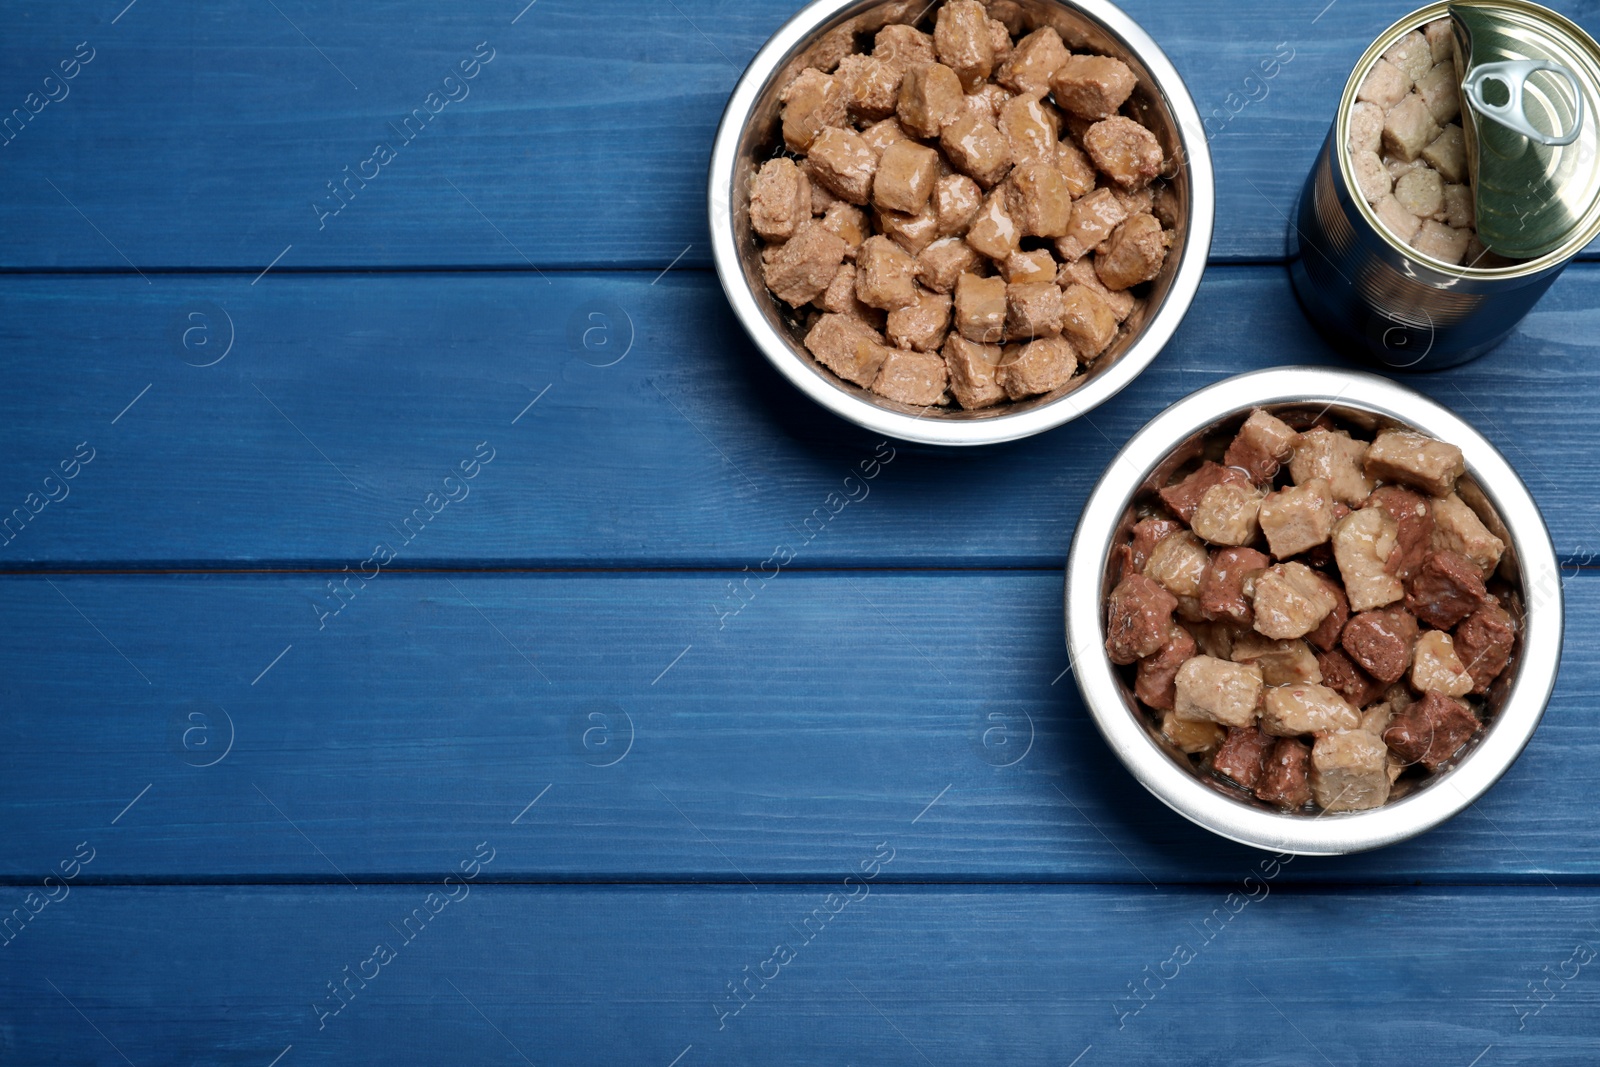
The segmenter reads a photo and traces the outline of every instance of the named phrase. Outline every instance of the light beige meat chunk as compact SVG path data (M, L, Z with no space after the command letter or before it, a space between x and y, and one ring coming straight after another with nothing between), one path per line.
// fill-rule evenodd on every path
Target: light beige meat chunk
M1457 481L1465 472L1464 456L1459 447L1408 430L1387 430L1376 436L1364 458L1364 470L1369 478L1409 485L1438 498L1453 493Z
M1418 158L1424 149L1438 137L1442 131L1420 96L1413 93L1406 96L1400 103L1388 110L1383 135L1384 147L1389 154L1402 161L1409 162Z
M1089 120L1101 120L1116 113L1127 100L1137 84L1137 78L1124 61L1110 57L1080 54L1069 57L1052 75L1051 86L1057 103L1064 109L1077 117Z
M1382 224L1403 242L1411 243L1420 228L1420 219L1404 209L1393 195L1383 197L1373 205L1374 212Z
M1209 555L1200 541L1192 532L1181 530L1162 538L1151 551L1143 571L1144 575L1155 580L1180 600L1180 609L1185 599L1198 603L1202 581L1209 563Z
M846 243L812 219L807 219L796 231L794 236L785 244L769 246L762 253L764 279L768 288L780 299L794 307L810 303L822 295L838 271L846 253Z
M934 33L934 44L939 61L954 71L967 91L975 89L989 78L994 66L994 50L987 11L979 0L948 0L938 12Z
M948 370L951 391L964 409L977 410L991 406L1006 398L1005 390L997 383L996 378L1002 356L1002 346L981 344L969 340L957 332L950 332L943 351Z
M1419 31L1413 31L1403 36L1385 52L1383 58L1398 68L1414 81L1421 78L1431 71L1434 65L1431 49L1423 33Z
M1372 481L1363 471L1362 465L1368 448L1367 442L1353 440L1348 433L1317 428L1301 433L1289 467L1295 484L1302 485L1314 478L1325 479L1333 493L1335 500L1353 508L1370 496L1374 486Z
M1270 686L1316 683L1323 682L1323 675L1315 655L1306 641L1301 639L1273 640L1252 631L1244 631L1234 641L1229 657L1233 662L1256 666L1261 669L1264 682Z
M937 220L939 236L944 237L964 235L984 204L983 193L976 183L964 175L951 173L936 179L932 199L932 203Z
M954 306L955 327L966 339L982 344L997 344L1003 341L1007 308L1007 284L1000 277L984 278L969 273L961 275L956 284Z
M937 403L944 394L948 381L945 362L939 354L897 348L886 357L871 387L873 391L891 400L914 406L929 406Z
M1451 635L1439 630L1427 630L1417 638L1410 674L1411 685L1420 693L1435 690L1451 697L1460 697L1472 692L1475 682L1457 655Z
M1309 779L1315 801L1326 811L1357 811L1379 807L1388 800L1391 782L1387 747L1379 736L1358 728L1319 737L1313 746Z
M1318 578L1315 572L1300 563L1291 562L1276 565L1264 571L1255 578L1253 590L1254 628L1264 636L1279 640L1299 638L1315 630L1337 605L1337 598Z
M1047 282L1007 284L1007 314L1005 340L1010 341L1028 341L1040 338L1058 336L1061 332L1063 312L1062 291L1052 280Z
M952 311L952 298L948 293L940 294L918 287L916 303L889 312L885 330L888 341L901 348L910 348L920 352L937 352L943 345L950 326Z
M1460 115L1459 81L1453 60L1438 64L1416 84L1416 92L1423 100L1434 120L1440 124L1452 122Z
M882 209L910 214L920 213L928 204L939 172L939 155L934 150L909 140L893 144L884 150L879 160L872 193L873 203Z
M1006 138L1013 161L1018 165L1038 161L1055 166L1060 133L1058 117L1053 108L1036 95L1016 96L1001 107L998 118L998 127Z
M1332 533L1335 500L1330 484L1324 478L1311 478L1302 484L1286 487L1267 496L1260 507L1259 522L1273 555L1281 561L1327 542Z
M1325 734L1356 729L1360 721L1359 713L1337 691L1318 683L1303 683L1266 689L1260 727L1263 732L1282 737L1291 737L1306 734Z
M759 236L769 241L780 242L788 240L800 224L811 219L811 183L805 173L789 158L769 159L754 176L751 183L750 206L752 227Z
M1352 155L1365 152L1378 153L1381 149L1381 143L1385 114L1383 109L1370 101L1359 101L1352 106L1349 118L1350 133L1348 147Z
M1350 160L1353 176L1359 191L1369 204L1375 204L1389 197L1393 189L1394 179L1376 152L1364 151L1354 155Z
M1124 188L1142 187L1160 174L1164 157L1160 143L1152 132L1133 120L1121 115L1114 115L1093 124L1082 138L1083 146L1096 167Z
M817 136L807 156L807 165L810 175L838 197L855 205L866 205L869 201L878 165L878 157L855 131L830 126Z
M968 228L965 240L978 252L997 262L1003 261L1020 249L1021 229L1009 212L1007 191L1003 188L991 192Z
M917 288L915 284L915 260L902 248L889 238L879 235L865 241L857 255L857 297L868 306L890 311L915 304L917 300Z
M1072 202L1069 220L1064 232L1054 244L1062 259L1069 262L1080 258L1108 240L1115 228L1127 218L1127 212L1122 202L1109 188L1100 188Z
M951 165L974 180L984 189L991 189L1010 171L1012 164L1010 147L1005 136L992 124L969 114L956 119L944 128L940 136L940 142Z
M1076 371L1078 363L1077 354L1069 341L1058 336L1041 338L1019 346L1008 346L1002 356L1002 364L996 379L1013 400L1050 392L1068 383Z
M1445 222L1451 227L1457 229L1469 228L1475 226L1475 202L1471 188L1464 184L1446 184L1444 188L1444 200Z
M1175 711L1165 711L1162 715L1161 727L1162 735L1180 751L1192 755L1207 753L1219 747L1227 735L1225 729L1215 722L1199 721L1179 717Z
M1453 265L1459 265L1465 257L1472 236L1469 231L1454 229L1445 224L1429 219L1424 221L1410 243L1418 252Z
M807 153L822 130L848 126L849 119L846 96L842 85L833 77L811 68L806 68L781 93L783 133L786 145L793 151Z
M1019 226L1023 235L1050 238L1059 237L1067 232L1075 208L1066 180L1052 162L1036 161L1017 166L1006 183L1008 213Z
M893 24L881 28L875 37L872 55L898 68L903 73L916 65L936 62L936 53L933 38L909 25Z
M1084 196L1095 188L1097 179L1093 164L1085 152L1074 143L1069 137L1058 142L1056 164L1068 181L1069 188L1075 198Z
M824 314L812 327L805 339L805 345L818 361L841 378L862 386L871 386L886 358L896 351L884 345L881 335L855 317L836 314Z
M1122 290L1153 279L1159 275L1167 253L1167 236L1152 214L1139 214L1127 219L1117 226L1108 240L1106 250L1096 255L1096 271L1103 284L1109 289Z
M1376 62L1358 90L1357 100L1368 101L1387 111L1405 98L1412 88L1412 79L1397 67L1380 58Z
M966 113L965 95L959 77L949 68L939 63L924 63L909 67L905 72L897 105L897 117L902 128L912 136L925 139L937 138L944 127Z
M1385 606L1403 598L1405 592L1403 581L1387 572L1386 563L1396 544L1399 524L1382 507L1373 507L1355 511L1335 523L1331 537L1335 559L1344 582L1352 613L1358 613Z
M1453 492L1432 502L1435 521L1432 546L1435 550L1455 552L1471 561L1485 578L1495 571L1505 550L1505 543L1492 533L1473 510Z
M938 227L937 218L930 204L917 214L908 214L880 209L876 209L874 215L879 231L899 245L911 256L917 256L938 238Z
M1449 18L1440 18L1429 23L1422 29L1429 44L1432 59L1435 64L1443 63L1448 60L1453 62L1454 51L1453 24Z
M1030 252L1016 252L999 265L1000 272L1009 284L1046 281L1055 282L1058 266L1053 256L1045 248Z
M1178 719L1207 722L1241 728L1253 725L1256 720L1263 687L1261 673L1258 667L1237 664L1201 654L1185 662L1176 677L1176 698L1173 713Z
M1062 332L1072 343L1084 360L1093 359L1106 349L1116 336L1119 323L1115 310L1103 296L1088 286L1077 283L1069 283L1062 292Z
M854 260L861 245L870 234L865 213L859 208L842 200L835 200L826 210L819 221L821 226L837 236L846 243L846 258Z
M1069 52L1055 28L1044 27L1029 34L1016 44L1010 56L996 70L996 81L1017 93L1028 93L1049 91L1051 77L1067 60Z
M980 262L978 253L960 237L947 237L933 242L918 255L916 261L916 276L923 285L937 293L951 294L962 274L976 271Z
M1226 466L1237 467L1245 472L1256 485L1264 485L1271 482L1292 456L1294 447L1299 438L1297 431L1265 410L1255 409L1244 422L1227 449L1223 461Z
M1411 170L1396 182L1393 192L1394 197L1407 212L1420 218L1430 218L1443 210L1444 183L1439 173L1427 167Z
M871 122L886 119L894 114L897 107L899 91L904 72L902 68L882 59L860 54L844 56L833 76L842 84L849 111L859 118Z
M1253 542L1260 533L1258 516L1264 495L1254 486L1242 486L1232 483L1221 483L1210 488L1202 498L1191 519L1191 527L1195 534L1211 544L1226 546L1245 546Z
M1462 128L1453 123L1446 126L1440 134L1421 152L1421 158L1447 182L1460 183L1467 180L1468 172L1465 142Z

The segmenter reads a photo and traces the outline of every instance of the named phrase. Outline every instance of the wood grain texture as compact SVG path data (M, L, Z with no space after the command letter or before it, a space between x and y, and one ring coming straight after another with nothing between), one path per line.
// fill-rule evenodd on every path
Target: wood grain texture
M382 574L319 631L316 608L328 594L316 575L11 577L0 583L0 608L9 622L0 690L11 715L0 728L0 804L9 821L0 845L0 877L32 882L82 839L101 849L89 880L354 882L431 877L450 870L463 834L522 842L494 874L497 879L762 882L825 877L892 827L908 827L895 879L1165 883L1226 880L1259 855L1193 827L1151 798L1110 755L1079 702L1062 644L1059 573L797 574L748 587L749 603L719 629L732 575L440 576ZM1286 878L1351 883L1591 880L1600 874L1600 846L1590 828L1600 755L1590 713L1597 677L1581 635L1600 629L1600 579L1587 572L1568 583L1568 625L1576 637L1549 713L1527 752L1488 797L1441 829L1380 853L1300 862Z
M1307 326L1280 267L1217 267L1208 272L1193 310L1166 352L1120 396L1072 425L1015 445L964 452L889 445L824 412L779 378L743 335L711 274L561 274L548 286L527 274L367 275L238 278L21 277L0 278L0 335L8 353L0 378L0 517L47 492L42 482L85 441L96 458L0 550L0 569L358 566L484 441L495 459L399 556L399 567L758 567L780 544L804 542L794 566L1059 567L1080 506L1121 443L1164 406L1230 373L1287 363L1343 363ZM1560 553L1581 563L1600 552L1599 473L1580 458L1600 450L1600 430L1577 399L1600 391L1600 365L1594 360L1600 269L1582 264L1568 271L1505 347L1459 370L1402 379L1458 411L1501 447L1541 504ZM893 454L864 497L819 529L812 517L865 461Z
M710 262L704 221L705 166L713 133L731 89L756 51L798 6L793 0L586 0L339 8L336 15L306 0L267 4L233 0L199 6L142 2L118 15L62 4L10 22L0 47L0 116L19 108L27 120L0 146L0 267L239 268L255 272L282 254L281 269L331 266L663 267L682 253L684 266ZM1217 259L1276 260L1282 256L1288 217L1354 61L1402 9L1380 0L1216 4L1199 16L1187 5L1131 0L1125 5L1179 68L1202 115L1210 117L1218 194ZM466 96L448 105L408 142L395 131L431 94L462 93L442 86L483 41L495 58L465 85ZM314 208L383 142L397 153L330 219ZM43 100L44 78L86 41L95 58L29 118L29 93ZM1595 29L1590 2L1553 5ZM1258 65L1283 47L1290 60L1268 80Z
M473 887L403 938L400 924L442 886L75 889L0 950L0 1048L11 1062L34 1064L268 1063L393 1062L713 1064L1063 1064L1150 1063L1393 1064L1396 1047L1425 1049L1429 1063L1586 1064L1600 1038L1594 889L1376 889L1365 895L1294 891L1264 880L1190 889L843 887L857 857L824 885L761 888ZM726 985L752 976L739 1015ZM496 865L520 848L491 839ZM829 917L829 893L858 896ZM1136 1015L1130 984L1149 982ZM350 974L347 1003L329 992ZM391 946L387 964L371 963L377 945ZM904 827L876 839L895 849ZM476 842L469 834L457 846L467 858Z

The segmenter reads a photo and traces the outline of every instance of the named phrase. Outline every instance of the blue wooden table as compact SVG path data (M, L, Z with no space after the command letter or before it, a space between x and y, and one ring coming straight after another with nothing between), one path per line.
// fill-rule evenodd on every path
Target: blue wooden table
M1178 65L1212 131L1219 213L1211 266L1188 321L1147 374L1092 416L1026 443L957 455L878 440L820 412L770 372L735 324L709 266L702 183L715 121L743 65L793 10L793 0L510 0L465 4L314 4L306 0L6 4L0 47L0 226L0 596L0 1064L801 1063L1591 1064L1600 1059L1600 730L1592 719L1600 672L1600 465L1600 263L1575 264L1501 351L1414 384L1467 417L1505 450L1540 502L1565 565L1569 634L1564 670L1543 728L1499 787L1437 832L1375 854L1286 861L1226 843L1169 814L1111 760L1065 674L1059 572L1080 502L1119 444L1162 406L1226 374L1288 362L1340 362L1302 320L1282 266L1285 220L1354 58L1405 6L1368 0L1127 5ZM1261 59L1288 52L1275 79L1246 81ZM1597 31L1600 3L1556 4Z

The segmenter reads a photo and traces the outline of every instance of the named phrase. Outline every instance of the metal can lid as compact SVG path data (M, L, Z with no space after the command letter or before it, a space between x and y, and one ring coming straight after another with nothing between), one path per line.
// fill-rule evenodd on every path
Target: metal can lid
M1554 12L1521 0L1489 0L1450 4L1462 96L1461 121L1474 192L1478 238L1488 250L1510 259L1534 259L1559 249L1585 228L1600 207L1600 167L1595 166L1600 140L1600 46L1582 30Z

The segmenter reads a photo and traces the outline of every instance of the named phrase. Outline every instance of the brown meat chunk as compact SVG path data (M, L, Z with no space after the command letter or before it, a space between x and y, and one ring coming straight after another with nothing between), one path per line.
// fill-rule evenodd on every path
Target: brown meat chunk
M1035 93L1049 90L1051 77L1068 58L1069 52L1055 28L1044 27L1029 34L1016 44L1010 56L996 70L996 81L1017 93Z
M1279 738L1265 759L1260 779L1255 788L1255 795L1262 801L1282 808L1295 809L1303 807L1310 799L1309 770L1310 748L1295 738Z
M1125 291L1114 291L1106 288L1099 278L1094 266L1093 257L1086 257L1076 261L1063 263L1056 280L1064 289L1073 284L1082 284L1094 291L1110 306L1120 323L1128 319L1139 301L1131 294Z
M1408 582L1422 564L1431 547L1434 531L1433 510L1429 499L1400 486L1386 485L1375 490L1362 507L1381 507L1395 519L1397 526L1396 543L1385 565L1388 573Z
M1130 564L1134 571L1142 573L1155 547L1166 537L1183 529L1181 524L1169 519L1154 517L1148 517L1134 524L1131 532L1130 545L1131 551Z
M1058 104L1072 114L1083 119L1100 120L1114 115L1131 94L1138 80L1126 63L1118 59L1094 55L1073 55L1060 65L1051 77L1051 86Z
M966 175L952 173L936 180L932 197L932 202L938 225L938 231L941 236L959 236L965 234L985 202L981 189Z
M887 147L880 156L872 192L872 201L878 208L909 214L917 214L927 206L940 170L938 152L912 141L901 141Z
M1129 218L1119 225L1108 240L1106 252L1096 255L1096 272L1108 289L1123 290L1158 277L1165 260L1167 251L1167 238L1158 220L1149 214L1139 214Z
M937 138L944 127L966 112L965 94L958 76L949 67L936 63L925 63L911 66L905 72L897 105L897 116L903 129L912 136L924 139Z
M948 237L933 242L916 257L916 276L921 283L934 292L947 294L952 292L962 275L977 270L980 261L978 253L959 237Z
M942 350L948 369L951 391L963 408L972 411L991 406L1006 398L1005 390L998 385L996 378L1003 349L998 345L981 344L969 340L958 332L950 332Z
M781 92L783 134L787 147L796 152L808 152L819 134L826 129L845 127L849 124L847 101L843 86L833 77L811 68L806 68Z
M911 138L902 127L896 117L890 117L860 130L862 139L874 153L880 155L891 145Z
M934 44L939 61L957 73L965 89L970 92L988 79L994 68L994 40L991 35L987 10L978 0L949 0L938 12L934 33Z
M1007 285L1006 341L1027 341L1044 337L1054 337L1061 333L1063 312L1062 291L1053 281L1013 284Z
M917 256L938 238L938 226L936 216L930 205L915 215L878 209L874 212L878 229L912 256Z
M918 287L916 303L904 308L895 309L888 314L885 331L890 342L903 349L910 348L920 352L937 353L944 342L950 326L953 300L949 294L938 294Z
M1043 101L1039 94L1029 94L1013 98L1004 103L997 116L997 125L1007 139L1013 160L1019 166L1025 163L1042 162L1054 167L1057 162L1059 135L1059 117L1051 106Z
M871 122L882 120L894 114L897 106L899 90L904 73L903 69L880 58L852 53L842 59L834 74L843 87L849 111L859 118Z
M1225 737L1225 729L1214 723L1181 718L1171 711L1162 714L1161 727L1162 735L1180 751L1189 754L1202 754L1219 747Z
M1070 219L1063 234L1055 243L1058 254L1067 261L1077 260L1109 239L1117 226L1127 218L1127 212L1122 202L1109 188L1100 188L1072 202Z
M1257 409L1246 420L1231 443L1224 458L1225 465L1242 468L1259 485L1267 485L1290 459L1299 434L1285 423L1263 410Z
M1365 473L1371 478L1410 485L1436 497L1442 497L1454 491L1456 480L1465 472L1464 456L1458 447L1411 431L1389 430L1377 435L1366 453L1364 461Z
M911 306L917 302L918 296L915 280L915 260L902 248L889 238L879 235L870 238L862 245L857 258L857 297L867 306L888 310Z
M1392 608L1358 613L1344 626L1340 644L1350 657L1375 678L1387 684L1395 683L1404 676L1410 665L1419 630L1416 618L1402 608Z
M1323 684L1338 692L1355 707L1363 708L1379 699L1386 690L1386 684L1369 675L1340 649L1315 652Z
M1016 252L1005 261L999 265L1000 271L1010 285L1030 282L1055 282L1058 265L1048 250L1040 249L1030 252Z
M1002 109L1012 98L1012 94L1003 88L992 83L987 83L975 91L967 94L965 103L967 113L986 122L999 126Z
M945 361L939 354L902 349L896 349L886 357L871 387L873 391L891 400L910 405L923 406L935 404L944 394L948 381Z
M1419 763L1430 771L1435 771L1455 754L1478 730L1480 723L1464 703L1435 690L1429 690L1422 698L1394 716L1382 739L1394 753L1407 764Z
M806 174L789 158L771 159L761 167L751 182L750 205L752 227L760 237L772 242L782 242L792 237L799 225L811 218L811 184Z
M1195 511L1208 491L1218 484L1233 484L1245 488L1251 484L1242 471L1207 461L1181 481L1160 490L1158 494L1163 503L1187 523L1191 521Z
M767 286L779 299L795 307L812 302L824 293L837 273L846 253L846 243L813 219L808 219L797 230L793 238L784 244L771 246L762 252L764 280Z
M1197 646L1192 636L1182 626L1174 624L1170 629L1168 639L1158 652L1140 660L1136 672L1135 695L1149 707L1159 710L1173 710L1176 698L1176 677L1182 665L1197 654Z
M1011 147L1004 134L993 124L969 114L959 117L943 128L939 140L951 165L977 182L981 188L990 189L1002 180L1012 167Z
M1254 725L1241 728L1229 728L1225 739L1213 759L1213 766L1216 771L1247 789L1253 789L1262 777L1267 756L1279 740L1262 733Z
M1020 249L1021 232L1019 227L1009 214L1007 206L1008 197L1004 188L990 192L979 212L968 229L966 240L976 251L997 262L1002 262Z
M1073 200L1065 178L1052 162L1036 161L1022 164L1013 170L1006 184L1008 213L1017 223L1023 236L1058 237L1068 230L1074 210Z
M1126 576L1113 590L1108 602L1106 650L1113 663L1127 665L1159 651L1169 640L1173 612L1177 605L1176 598L1157 582L1142 575Z
M955 327L967 339L983 344L997 344L1004 339L1007 304L1007 285L1001 277L983 278L973 274L962 274L956 283L954 308Z
M1161 172L1164 157L1161 146L1154 134L1136 121L1120 115L1114 115L1092 125L1082 138L1083 146L1097 169L1125 188L1137 188L1146 185Z
M838 197L855 205L866 205L869 201L878 165L878 157L855 131L831 127L818 134L807 156L807 167L811 176Z
M1062 331L1074 344L1085 360L1092 359L1105 350L1116 337L1119 321L1110 303L1094 290L1085 285L1073 283L1065 287L1062 294Z
M1516 624L1511 614L1497 604L1485 601L1455 629L1455 652L1474 681L1473 693L1485 693L1490 685L1506 668L1515 644Z
M892 24L880 29L875 38L872 55L898 68L902 73L917 65L936 62L935 44L932 37L908 25Z
M1484 584L1475 565L1465 557L1450 551L1428 552L1423 564L1413 579L1406 600L1406 607L1421 621L1440 629L1450 629L1474 611L1487 595Z
M1231 547L1222 549L1212 554L1201 584L1199 595L1202 613L1207 620L1235 622L1243 626L1253 626L1254 615L1251 603L1254 576L1271 565L1270 559L1259 551L1246 547ZM1179 528L1176 523L1166 523L1174 530ZM1143 520L1148 523L1166 520Z
M857 254L861 244L871 235L865 213L859 208L842 200L835 200L826 209L819 221L821 226L837 236L846 243L846 258L853 260Z
M839 314L824 314L811 329L805 339L805 345L819 362L841 378L862 386L869 386L875 380L883 363L895 350L887 347L878 333L857 318Z
M1071 344L1060 336L1040 338L1021 346L1009 346L1002 358L1002 364L997 379L1013 400L1050 392L1068 383L1076 371L1078 363L1077 353Z
M1326 590L1335 598L1335 607L1314 630L1306 635L1306 639L1314 646L1324 651L1331 650L1338 646L1344 628L1350 617L1350 607L1348 599L1342 586L1323 573L1314 571L1318 579Z

